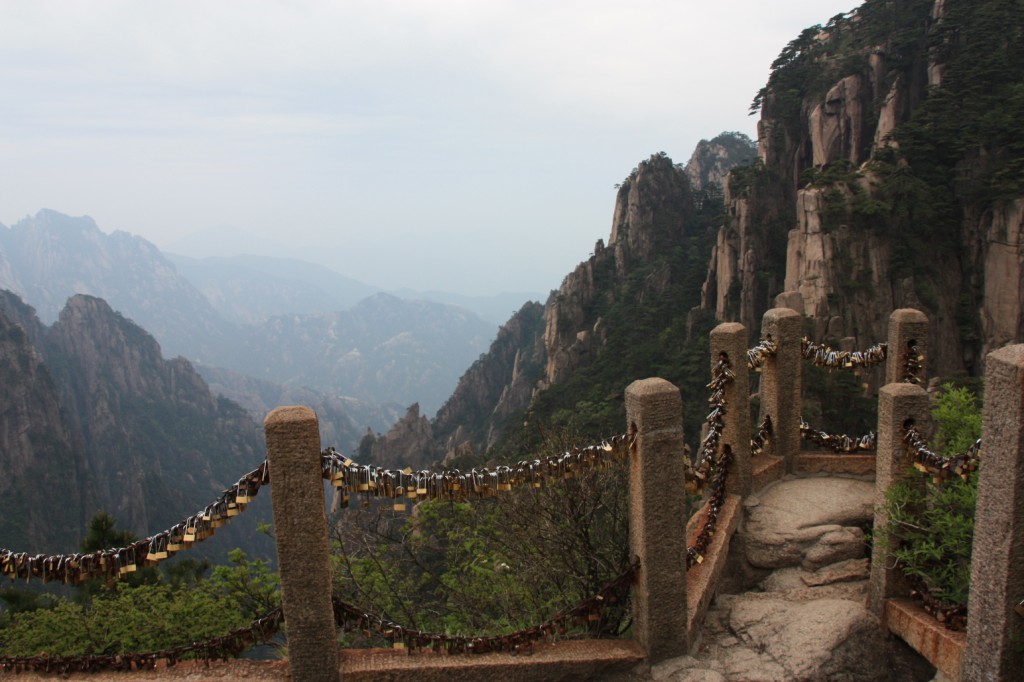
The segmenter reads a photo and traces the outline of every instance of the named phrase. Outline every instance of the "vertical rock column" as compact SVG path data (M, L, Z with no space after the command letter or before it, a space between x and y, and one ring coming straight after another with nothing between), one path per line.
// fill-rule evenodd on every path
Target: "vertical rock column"
M679 391L672 383L659 378L633 381L627 388L625 396L628 427L637 429L636 447L630 455L629 496L630 553L640 559L640 568L633 590L632 600L634 637L642 646L650 663L689 653L685 529L688 513L685 490L684 447L682 424L682 403Z
M295 682L338 682L340 678L331 593L331 581L328 550L328 530L323 494L318 423L315 413L309 407L278 407L267 415L264 426L271 480L272 506L284 611L288 638L288 654L291 679Z
M800 419L803 360L801 350L802 326L803 322L802 315L789 308L774 308L765 312L762 322L762 337L772 339L777 345L775 356L766 358L760 381L760 422L767 414L772 420L772 435L766 447L766 454L782 457L784 461L785 471L790 473L794 471L796 456L800 449Z
M916 309L906 308L894 310L890 315L888 330L885 384L905 382L908 357L911 346L916 347L919 356L926 357L928 346L928 317ZM923 365L918 373L921 385L925 385L926 372Z
M911 422L922 432L926 434L930 412L930 402L925 390L919 386L905 383L891 383L880 389L878 409L875 509L874 526L876 534L888 524L889 518L884 508L886 491L893 485L908 480L910 462L905 455L903 440L905 426ZM908 596L909 589L900 571L888 568L891 564L881 540L877 539L872 543L869 607L883 623L885 599Z
M750 442L751 436L748 369L747 364L747 334L745 326L738 323L722 323L713 329L710 335L711 362L712 372L724 353L729 360L735 379L727 384L725 391L725 423L722 434L721 444L723 448L728 445L732 449L733 457L726 482L726 493L745 497L751 493L752 479Z
M1024 599L1024 345L1012 345L990 353L986 361L983 433L972 557L971 587L968 605L967 646L961 679L978 681L1019 679L1024 669L1024 618L1014 610Z

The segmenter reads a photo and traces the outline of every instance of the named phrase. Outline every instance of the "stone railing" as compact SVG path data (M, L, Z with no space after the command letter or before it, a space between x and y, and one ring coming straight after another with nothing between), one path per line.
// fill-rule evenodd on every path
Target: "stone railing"
M729 539L738 525L741 494L750 488L749 435L742 426L750 421L745 372L737 372L737 381L728 382L725 398L729 406L718 447L735 453L723 494L712 498L691 520L693 528L712 517L716 526L697 562L688 562L687 523L690 510L681 484L686 478L681 399L678 388L661 378L634 381L625 391L627 426L635 438L628 455L630 551L638 563L631 594L633 649L625 651L625 659L652 663L689 653L724 566ZM304 407L279 407L267 416L265 426L269 466L273 476L271 490L284 611L287 615L289 658L292 680L339 680L343 673L336 644L328 552L328 524L323 502L323 484L318 424L314 411ZM745 332L741 326L722 325L712 337L713 356L745 357ZM536 679L545 679L550 670L541 665L524 667L515 656L489 663L490 674L501 676L501 665L516 666L519 679L535 679L523 670L535 670ZM481 657L442 657L452 679L463 677L479 667ZM418 666L375 661L378 672L387 668L392 679L416 676ZM602 648L622 648L620 643L594 640L588 658L600 657ZM431 669L441 665L431 653L412 654L428 657ZM581 665L588 662L578 660L559 663Z
M1024 668L1024 475L1024 345L1011 345L988 354L986 362L982 450L979 474L970 594L966 632L951 632L910 599L911 589L898 569L890 566L881 543L873 544L869 606L888 629L904 639L952 680L1014 680ZM765 313L760 336L773 342L774 351L760 358L760 418L770 416L773 433L761 459L754 461L754 490L786 473L837 470L875 476L876 487L874 528L883 528L888 521L884 507L886 491L897 483L922 479L913 473L906 451L907 426L913 424L921 431L930 423L931 402L922 385L926 383L925 363L928 347L928 318L913 308L896 310L890 316L885 362L885 383L879 391L876 454L810 454L801 450L801 408L804 359L801 353L803 317L792 309L776 308Z
M890 568L880 542L873 546L870 606L890 630L902 637L952 680L1015 680L1024 668L1024 619L1015 610L1024 595L1024 345L1013 345L991 352L986 359L985 386L982 439L966 633L949 631L909 600L910 588L898 569ZM931 405L925 390L912 383L890 383L881 389L879 405L875 529L883 528L889 521L883 505L887 488L903 481L923 485L921 477L909 470L905 442L908 425L921 429L929 423Z

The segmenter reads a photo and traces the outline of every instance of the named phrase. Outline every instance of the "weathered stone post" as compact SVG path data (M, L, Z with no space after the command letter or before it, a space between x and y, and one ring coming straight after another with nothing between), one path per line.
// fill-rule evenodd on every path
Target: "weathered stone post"
M905 382L908 353L911 346L915 346L919 355L926 357L928 350L928 317L916 309L906 308L894 310L890 315L887 341L888 347L886 365L885 384ZM926 369L923 365L918 374L921 386L926 385Z
M323 494L318 423L315 412L307 407L277 407L266 416L264 426L271 480L271 497L284 611L286 622L291 679L297 682L338 682L340 678L331 593L331 580L328 549L328 530Z
M640 559L640 569L633 590L632 603L634 636L644 649L650 663L689 653L686 550L687 501L683 486L685 476L681 397L677 388L665 379L652 378L633 382L627 387L625 397L628 426L637 428L636 450L630 456L629 495L630 553Z
M1024 617L1015 613L1015 607L1024 597L1024 345L1017 344L989 353L986 362L982 449L972 557L971 587L968 605L967 644L961 678L965 680L979 681L1019 679L1024 672Z
M745 497L751 493L752 480L750 442L751 436L749 386L746 352L748 348L746 327L738 323L721 323L712 330L710 336L711 366L713 371L723 352L728 357L735 379L725 388L725 422L722 434L721 445L730 445L733 455L726 483L726 493Z
M880 389L878 411L875 507L874 528L876 533L888 524L888 515L884 509L885 495L889 487L908 479L911 462L906 458L903 443L904 427L911 419L920 431L926 432L930 416L930 403L926 391L919 386L905 383L891 383ZM889 568L890 563L882 542L877 539L872 545L869 607L881 621L885 622L885 599L907 596L910 591L901 572Z
M766 415L771 417L773 432L765 450L765 454L783 457L785 470L792 473L795 467L796 456L800 449L800 414L802 399L802 386L803 364L801 349L802 327L803 322L802 315L789 308L774 308L765 312L762 322L762 338L770 337L777 345L775 356L766 358L760 382L760 408L759 423Z

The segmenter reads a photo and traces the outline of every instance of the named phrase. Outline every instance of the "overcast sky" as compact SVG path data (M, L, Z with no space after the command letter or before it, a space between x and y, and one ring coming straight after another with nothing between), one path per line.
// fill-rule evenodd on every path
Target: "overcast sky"
M639 161L661 150L684 164L698 141L730 129L756 136L748 107L778 53L800 30L858 6L857 0L514 0L349 0L345 2L238 0L152 2L0 0L0 222L9 226L43 207L94 218L103 231L123 230L141 235L167 250L198 256L261 253L312 259L373 285L487 294L502 291L547 291L589 254L597 238L608 238L615 195L614 188Z

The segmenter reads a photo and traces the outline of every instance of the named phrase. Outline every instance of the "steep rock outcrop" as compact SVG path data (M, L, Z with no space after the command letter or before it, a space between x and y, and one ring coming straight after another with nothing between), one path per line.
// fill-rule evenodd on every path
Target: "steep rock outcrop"
M724 132L709 140L700 140L684 168L693 191L705 190L714 188L716 194L724 191L727 176L730 170L737 165L747 165L757 157L757 144L746 135L738 132Z
M984 352L1021 337L1024 321L1020 272L1020 200L994 168L1013 168L1012 153L998 146L1001 133L959 125L955 112L979 99L966 93L965 83L991 91L1011 86L997 67L983 72L969 50L983 50L995 12L1012 19L1014 10L961 3L905 3L896 7L869 0L854 12L805 31L782 52L766 89L760 94L759 163L732 174L726 198L727 220L720 230L702 293L701 309L756 330L762 314L782 291L799 293L799 306L809 317L809 332L820 339L840 333L861 347L885 337L887 314L896 307L918 307L927 313L931 322L931 373L979 372ZM1007 60L1019 59L1019 50L1007 47ZM956 136L975 135L973 143L956 142ZM935 147L961 145L962 153Z
M653 261L656 256L677 245L693 212L692 192L686 171L672 163L671 159L663 154L656 154L641 164L621 185L617 194L608 246L614 254L616 274L622 279L633 265Z
M82 485L84 472L75 455L82 445L68 427L61 410L57 388L29 334L16 318L32 317L32 311L10 292L0 291L0 398L0 502L0 517L4 522L3 546L18 548L34 546L40 551L56 551L73 545L78 541L81 518L90 498L90 490Z
M682 341L686 333L686 313L696 300L696 274L703 272L707 247L706 233L708 216L716 214L722 191L715 183L726 170L752 155L751 141L735 133L723 133L710 142L703 141L685 169L660 152L639 164L618 188L609 239L596 241L593 254L568 274L543 307L533 303L519 311L500 333L489 351L464 375L451 399L438 413L434 433L450 457L468 450L478 453L499 443L512 416L525 410L523 423L510 426L530 430L526 422L561 408L565 414L574 410L574 400L551 398L535 413L536 404L585 372L592 371L588 391L600 396L598 410L584 413L594 431L620 427L615 402L636 372L650 371L643 361L666 350L656 344L658 332L635 339L638 326L629 318L643 309L652 327L673 325L673 318L681 309L683 320L673 332ZM615 368L595 368L607 357L617 358L628 354L629 363L614 360ZM519 434L518 448L538 435L535 428L527 435ZM698 192L691 188L691 175L706 184ZM616 351L608 357L609 343Z
M419 404L413 403L402 418L397 421L385 435L374 436L372 431L368 431L360 445L360 455L369 451L369 462L376 466L394 469L403 469L407 467L417 470L427 468L438 459L438 453L435 448L430 420L421 415Z
M61 387L61 401L74 427L85 436L89 478L95 495L124 526L140 533L178 520L182 510L201 505L260 461L262 445L258 427L237 405L213 399L205 383L185 359L164 360L155 339L111 309L104 300L82 295L73 296L46 335L50 354L61 360L56 371Z
M982 305L979 313L984 342L982 352L986 353L1009 343L1024 339L1024 303L1022 299L1024 288L1024 198L994 205L982 215L978 223L977 232L983 236L981 251L984 255L984 283Z
M543 340L545 307L537 302L527 302L499 330L487 353L483 355L465 372L451 396L437 413L433 426L434 435L441 448L448 454L467 449L481 451L491 446L501 434L508 418L528 406L541 379L546 359Z
M596 311L615 303L615 290L634 270L670 252L679 245L687 234L687 226L694 211L693 197L686 171L661 153L641 163L621 185L616 198L610 238L607 246L598 240L593 255L565 278L545 311L546 325L544 339L547 356L545 379L548 384L560 383L580 367L589 363L601 350L604 338L601 329L601 317Z
M0 532L0 544L21 551L74 551L90 517L102 509L118 519L119 526L143 537L177 522L210 503L222 490L254 467L265 457L260 428L241 408L227 400L214 398L200 377L185 359L163 360L157 342L137 325L114 312L104 300L84 295L73 296L50 329L42 327L29 308L5 291L1 296L0 366L4 367L4 390L0 396L0 437L4 472L15 472L0 504L8 505ZM204 546L200 553L224 555L237 545L264 556L269 548L266 539L254 532L257 520L269 520L266 498L257 498L253 511L223 530L224 540Z

